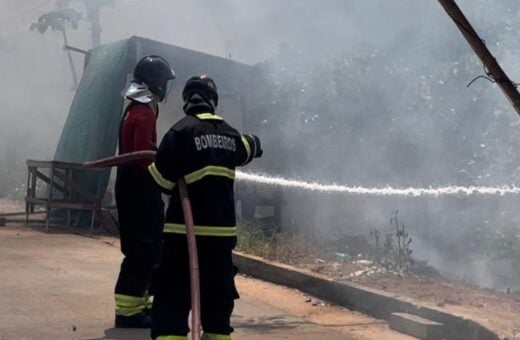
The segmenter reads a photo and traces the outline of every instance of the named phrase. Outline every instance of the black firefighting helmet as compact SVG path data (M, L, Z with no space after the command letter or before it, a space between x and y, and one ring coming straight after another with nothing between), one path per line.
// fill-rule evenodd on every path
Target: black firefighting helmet
M151 92L158 96L160 101L164 100L164 99L168 93L171 82L176 76L174 71L168 62L162 57L155 55L150 55L141 59L137 64L134 70L134 78L136 81L145 83Z
M192 77L188 79L183 90L182 95L183 101L187 102L193 94L198 94L204 98L207 101L213 100L216 107L218 104L218 95L216 83L210 78L206 75L198 75Z

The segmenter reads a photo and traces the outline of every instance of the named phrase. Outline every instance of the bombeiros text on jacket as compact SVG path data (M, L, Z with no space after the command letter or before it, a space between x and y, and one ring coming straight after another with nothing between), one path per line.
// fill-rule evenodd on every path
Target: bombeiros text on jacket
M195 137L194 136L194 141L197 151L205 150L209 148L222 149L234 152L236 151L236 144L235 139L227 136L214 134L207 134Z

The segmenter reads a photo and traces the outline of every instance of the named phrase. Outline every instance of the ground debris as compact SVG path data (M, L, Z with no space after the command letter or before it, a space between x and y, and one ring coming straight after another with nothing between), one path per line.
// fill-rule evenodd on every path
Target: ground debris
M520 328L520 292L504 290L500 292L485 289L462 282L453 282L444 278L425 261L415 260L411 255L411 239L395 211L392 216L391 229L384 233L374 230L368 235L348 235L338 232L332 240L310 242L289 234L273 234L268 236L242 229L239 239L240 251L314 272L338 282L353 283L378 290L431 307L440 308L448 312L472 318L495 331L506 330L503 334L511 335L511 330ZM320 304L304 294L302 301L318 309Z

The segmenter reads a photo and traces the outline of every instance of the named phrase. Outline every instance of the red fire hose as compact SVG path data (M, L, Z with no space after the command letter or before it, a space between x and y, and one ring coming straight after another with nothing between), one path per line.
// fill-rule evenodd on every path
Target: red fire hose
M201 336L200 307L200 287L199 272L198 257L192 210L186 185L184 178L180 178L177 183L179 189L185 221L189 255L190 269L191 301L191 326L192 340L200 340ZM153 160L155 157L155 151L139 151L83 163L84 168L101 168L122 165L141 160Z
M154 151L138 151L115 156L106 158L93 161L88 161L83 163L84 168L101 168L122 165L142 160L154 160L156 152Z
M192 314L191 323L192 340L198 340L201 338L200 306L200 292L199 269L197 248L192 211L189 196L184 178L180 178L177 183L179 187L179 191L182 202L183 213L186 226L186 231L188 243L189 256L190 272L191 296L191 312Z

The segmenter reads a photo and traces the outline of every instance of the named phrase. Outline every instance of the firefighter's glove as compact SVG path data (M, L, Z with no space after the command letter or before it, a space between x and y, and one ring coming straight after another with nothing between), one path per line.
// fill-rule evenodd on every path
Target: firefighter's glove
M261 143L259 138L258 137L254 135L250 135L253 140L253 146L254 158L259 158L263 155L263 151L261 147Z

